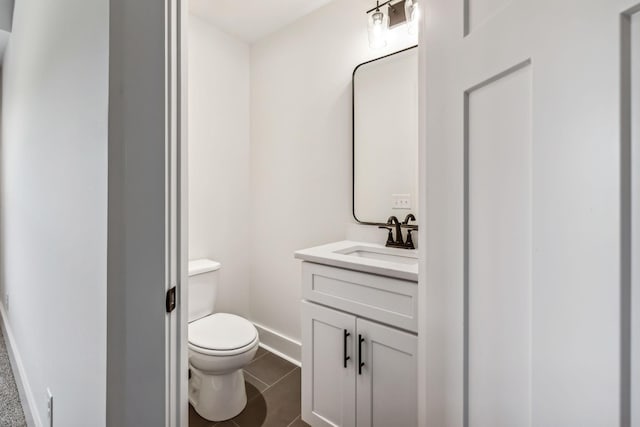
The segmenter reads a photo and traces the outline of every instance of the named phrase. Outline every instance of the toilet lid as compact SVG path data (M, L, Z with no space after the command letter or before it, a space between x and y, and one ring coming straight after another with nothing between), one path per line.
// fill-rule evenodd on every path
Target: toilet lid
M257 331L253 324L242 317L226 313L216 313L190 323L188 329L189 342L193 345L205 349L225 351L237 349L251 344L257 338Z

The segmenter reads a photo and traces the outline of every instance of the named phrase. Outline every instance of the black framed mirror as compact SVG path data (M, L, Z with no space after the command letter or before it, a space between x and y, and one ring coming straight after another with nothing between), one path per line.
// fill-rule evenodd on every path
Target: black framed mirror
M395 216L402 220L410 214L418 216L418 47L412 47L360 64L354 69L352 79L353 183L353 216L357 222L367 225L385 225L389 216Z

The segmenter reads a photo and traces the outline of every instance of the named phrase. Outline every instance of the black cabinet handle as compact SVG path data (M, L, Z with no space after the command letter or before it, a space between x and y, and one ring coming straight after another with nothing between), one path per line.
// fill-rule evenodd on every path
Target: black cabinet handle
M347 368L347 361L350 360L350 356L347 355L347 339L350 335L350 334L345 328L343 331L343 364L344 368Z
M358 365L359 363L358 370L358 374L362 376L362 367L366 365L365 364L362 360L362 343L366 340L359 333L358 338L359 336L358 351Z

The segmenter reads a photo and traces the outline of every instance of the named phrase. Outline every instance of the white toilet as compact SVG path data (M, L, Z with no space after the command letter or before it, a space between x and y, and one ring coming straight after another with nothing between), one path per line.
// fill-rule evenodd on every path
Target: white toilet
M189 319L188 334L189 364L191 375L189 382L189 399L196 412L202 417L212 421L222 421L235 417L246 407L246 394L242 368L252 360L259 346L258 332L253 324L240 316L224 313L214 313L217 292L220 263L210 260L202 259L189 262L189 299L188 303Z

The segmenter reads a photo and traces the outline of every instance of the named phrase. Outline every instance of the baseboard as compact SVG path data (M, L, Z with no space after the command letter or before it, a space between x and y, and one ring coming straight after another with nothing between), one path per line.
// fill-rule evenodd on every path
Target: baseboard
M276 331L254 322L255 325L259 332L260 346L273 353L298 366L301 366L301 343Z
M7 315L4 307L0 302L0 324L4 336L11 365L21 401L26 422L29 427L41 427L43 426L36 408L35 401L26 374L22 360L19 354L16 343L9 324Z

